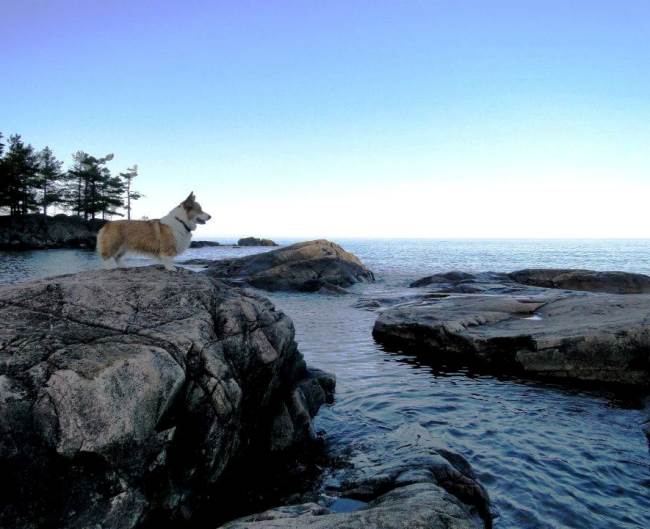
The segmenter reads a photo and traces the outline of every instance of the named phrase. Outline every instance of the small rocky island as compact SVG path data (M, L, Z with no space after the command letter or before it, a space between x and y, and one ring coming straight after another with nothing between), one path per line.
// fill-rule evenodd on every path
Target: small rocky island
M190 248L199 248L214 247L218 247L222 245L218 242L214 241L196 240L192 240L190 244Z
M46 216L38 214L19 216L0 216L0 250L21 250L71 248L94 249L97 233L106 221L99 219L85 220L78 216L70 216L62 214L53 216Z
M622 272L598 272L583 270L555 270L537 269L514 272L471 274L457 271L429 276L413 283L411 287L428 288L405 299L388 300L374 326L373 336L388 347L412 351L425 355L432 361L446 364L473 365L501 373L513 373L534 376L642 386L650 386L650 277Z
M246 237L244 238L240 238L237 242L237 246L278 246L278 244L270 239L266 239L253 237Z

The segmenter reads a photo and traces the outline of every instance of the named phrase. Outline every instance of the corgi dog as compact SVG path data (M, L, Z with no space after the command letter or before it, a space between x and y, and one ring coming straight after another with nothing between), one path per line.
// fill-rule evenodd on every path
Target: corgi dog
M192 233L196 228L198 224L205 224L212 216L203 211L192 192L187 198L165 216L160 219L148 220L127 220L111 221L104 225L98 232L96 250L104 264L108 264L112 258L116 266L120 266L121 259L127 253L135 253L147 255L161 261L167 270L173 271L175 268L172 263L174 257L181 254L190 246Z

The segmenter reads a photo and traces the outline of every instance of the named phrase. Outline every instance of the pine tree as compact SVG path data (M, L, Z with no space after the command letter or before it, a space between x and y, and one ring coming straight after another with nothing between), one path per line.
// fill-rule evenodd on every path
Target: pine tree
M68 172L68 182L66 196L67 203L75 210L78 215L83 215L84 220L95 219L97 214L106 212L109 207L105 201L105 187L110 186L111 175L109 169L104 165L113 158L113 154L109 154L101 158L97 158L82 151L79 151L73 155L74 165Z
M8 149L2 141L3 136L0 132L0 210L7 209L11 215L23 215L41 210L46 217L50 206L58 206L72 211L86 220L96 218L100 213L103 219L115 215L124 216L118 210L125 208L130 219L132 201L137 200L143 196L132 188L132 183L137 174L137 164L116 176L112 176L107 163L113 159L113 153L99 158L80 150L73 154L73 164L66 172L62 170L63 163L57 159L50 148L46 146L41 152L35 152L32 146L24 143L20 135L10 135Z
M15 134L9 137L9 147L3 158L3 177L4 183L2 187L5 195L5 206L8 206L12 215L25 215L38 209L35 190L36 184L37 159L32 146L24 144L20 135Z
M138 174L138 168L137 164L132 167L127 169L126 172L120 173L120 177L124 180L125 190L125 195L126 201L125 208L127 212L127 219L131 220L131 208L132 210L131 202L139 199L143 197L142 194L132 189L132 183L134 179Z
M39 198L40 205L43 211L43 215L47 216L47 206L60 204L63 200L63 190L62 185L63 175L62 168L63 162L57 160L49 147L46 147L38 153L38 159L37 178L36 182L40 189Z
M110 176L110 172L103 182L101 203L102 211L101 209L102 218L106 218L107 214L109 217L114 215L123 216L123 214L119 213L117 210L125 207L124 199L125 185L120 176Z
M84 219L95 219L96 215L101 212L103 208L102 197L103 180L107 177L103 168L97 158L91 156L87 161L86 184L85 188Z
M73 161L72 167L68 170L66 175L65 202L68 208L76 213L77 216L83 216L85 199L86 159L90 156L82 151L78 151L72 155Z
M111 177L110 170L104 165L109 161L113 159L113 154L109 154L102 158L89 157L87 160L88 168L88 176L86 190L85 218L90 218L95 219L97 214L106 212L109 207L108 188L111 187Z
M1 141L3 136L0 132L0 210L1 210L10 206L9 195L9 179L7 174L5 170L4 157L3 158L5 144Z

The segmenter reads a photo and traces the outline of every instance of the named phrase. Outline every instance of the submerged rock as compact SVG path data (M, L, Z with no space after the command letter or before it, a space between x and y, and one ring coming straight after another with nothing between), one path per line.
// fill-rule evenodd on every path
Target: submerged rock
M598 271L575 269L525 269L508 274L510 278L517 282L540 287L584 291L613 293L618 294L633 294L650 293L650 276L634 273L615 271Z
M215 262L215 260L213 259L199 258L196 258L192 259L187 259L180 262L180 264L185 265L205 267Z
M248 237L244 238L240 238L237 243L238 246L278 246L278 244L273 241L269 239L265 239L252 237Z
M374 338L392 348L406 349L426 355L434 361L447 364L474 365L499 372L511 372L528 375L647 386L650 382L650 294L612 294L600 292L583 292L533 287L514 281L512 277L523 278L518 274L507 275L484 273L460 280L437 284L438 288L415 300L389 308L380 314L373 329Z
M166 520L191 517L195 505L209 498L210 487L218 482L223 473L251 454L283 450L309 442L315 435L311 419L321 405L332 398L335 380L328 374L307 368L294 340L293 323L267 300L188 271L170 273L156 267L87 272L0 288L0 464L5 482L13 485L0 497L0 526L20 528L44 527L81 528L98 526L123 529L139 527L157 512Z
M96 234L106 221L100 219L88 220L76 216L58 215L52 217L35 214L21 216L0 216L0 250L17 250L69 248L95 249Z
M460 271L451 271L446 273L436 274L422 278L411 283L409 287L418 287L427 286L432 284L449 283L449 282L458 283L464 281L470 281L474 279L475 275Z
M271 291L288 290L308 292L314 292L323 290L341 292L337 287L346 287L361 281L374 281L374 275L359 259L336 244L325 240L317 240L292 245L268 252L237 258L214 261L208 266L205 272L212 277L223 279L234 279L255 287Z
M370 439L355 451L346 468L334 471L326 483L327 494L344 498L324 505L309 503L278 508L242 518L224 525L221 529L246 529L305 528L336 529L341 527L362 529L369 528L400 529L404 528L457 529L491 527L490 503L486 492L477 481L468 462L461 456L440 447L432 438L427 430L417 423L402 426L393 432ZM348 512L336 512L337 507L344 502ZM391 457L385 457L388 450Z

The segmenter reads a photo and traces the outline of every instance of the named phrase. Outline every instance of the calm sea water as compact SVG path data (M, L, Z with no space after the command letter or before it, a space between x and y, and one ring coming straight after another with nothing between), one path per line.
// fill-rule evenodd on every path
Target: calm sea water
M431 273L453 269L506 271L527 267L577 267L606 270L625 270L650 274L650 240L518 241L351 240L338 242L361 258L378 276L377 284L354 286L352 296L275 293L268 296L294 320L300 349L310 364L337 373L337 402L321 411L317 421L334 453L362 444L366 438L410 422L420 423L445 445L467 456L491 496L498 516L494 526L503 529L542 528L650 528L650 461L648 444L640 426L649 415L646 395L625 395L515 379L501 379L464 372L438 372L418 358L386 352L374 342L370 333L377 314L352 307L359 295L372 296L403 289L410 281ZM98 267L93 253L71 250L0 254L0 282L11 282ZM221 258L267 250L223 248L189 250L185 257ZM149 264L145 259L132 259L131 265Z

